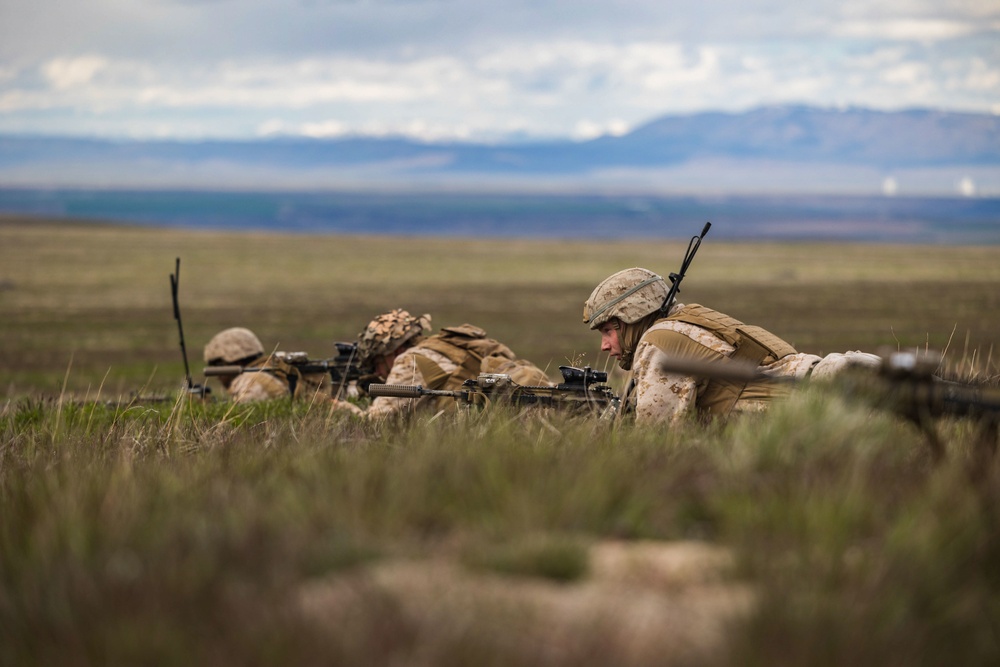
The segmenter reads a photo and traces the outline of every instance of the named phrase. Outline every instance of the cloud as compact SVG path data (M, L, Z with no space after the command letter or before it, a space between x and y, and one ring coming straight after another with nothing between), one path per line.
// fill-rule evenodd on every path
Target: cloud
M856 22L848 22L837 26L833 32L837 36L851 38L874 39L896 41L914 41L923 42L947 40L978 33L982 28L975 23L962 21L937 19L904 19L899 19Z
M488 138L513 133L543 136L586 137L636 126L660 114L712 109L734 111L767 104L800 103L891 108L919 105L986 111L1000 106L1000 6L996 0L843 0L839 2L764 0L626 0L620 4L594 0L508 0L501 5L487 0L242 0L160 0L140 6L115 0L32 0L7 7L0 28L0 130L113 132L116 125L134 132L256 136L280 131L316 136L412 132L415 136Z
M1000 65L996 63L989 63L981 58L974 58L970 61L950 62L945 64L946 68L954 72L957 80L949 81L947 85L960 89L978 90L986 93L1000 91Z
M587 140L607 135L614 136L621 136L625 134L629 131L630 127L627 123L619 119L614 119L605 123L592 121L588 119L584 119L577 122L573 128L572 137L577 140Z
M97 74L109 64L105 58L98 56L83 56L74 58L56 58L43 65L42 70L45 77L55 89L60 90L83 85L90 83Z

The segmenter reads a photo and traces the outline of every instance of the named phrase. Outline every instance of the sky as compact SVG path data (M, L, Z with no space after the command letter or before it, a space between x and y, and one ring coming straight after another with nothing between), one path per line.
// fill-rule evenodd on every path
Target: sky
M0 0L0 133L116 138L239 139L283 135L317 137L400 135L429 141L452 140L495 142L546 139L587 139L604 134L619 135L663 115L713 111L737 112L765 105L790 104L894 110L917 107L1000 114L1000 0L227 0Z

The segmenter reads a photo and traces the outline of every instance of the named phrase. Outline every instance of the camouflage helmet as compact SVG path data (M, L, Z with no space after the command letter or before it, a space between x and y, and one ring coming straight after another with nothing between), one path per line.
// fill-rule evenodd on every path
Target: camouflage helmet
M617 318L627 324L633 323L661 308L669 291L665 280L660 276L646 269L636 267L620 271L607 278L596 287L584 305L583 322L589 324L591 329L597 329L612 318Z
M224 330L215 335L204 348L204 360L208 365L231 364L245 359L258 357L265 352L261 342L253 332L248 329L240 327L235 327Z
M424 331L429 329L431 325L431 317L428 313L418 317L412 317L408 311L401 309L395 309L373 319L359 335L358 352L361 362L369 362L376 357L390 354L407 342L418 336Z

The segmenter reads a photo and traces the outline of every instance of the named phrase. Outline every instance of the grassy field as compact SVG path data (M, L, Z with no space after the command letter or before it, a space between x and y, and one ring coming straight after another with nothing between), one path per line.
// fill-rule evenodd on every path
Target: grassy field
M112 396L146 386L155 391L177 387L184 375L169 287L176 257L181 257L180 303L190 359L196 376L201 374L201 348L217 331L233 325L252 328L268 348L308 351L315 359L333 355L332 341L353 339L374 315L395 307L432 314L436 325L476 323L535 363L553 370L570 360L606 368L597 336L581 323L582 304L599 281L619 269L641 265L664 274L678 269L685 245L665 242L591 243L541 241L444 240L203 233L9 219L0 224L0 362L5 371L2 395L58 394L64 385L75 394L102 387ZM709 236L684 284L681 300L702 303L779 334L802 351L820 354L851 349L875 351L881 346L948 348L954 359L988 363L1000 324L1000 247L955 247L714 243Z
M192 366L200 380L200 347L223 326L248 325L269 345L326 357L334 340L350 340L374 314L395 306L433 314L437 325L473 321L540 366L582 361L603 368L596 335L579 322L582 303L598 280L633 264L667 273L676 270L684 244L416 240L216 234L8 219L0 227L0 334L5 396L0 413L0 665L310 665L991 665L1000 663L1000 471L976 422L945 418L934 423L948 456L936 464L919 429L836 388L806 387L765 414L729 422L646 429L570 417L499 410L393 424L367 424L317 405L284 401L245 407L177 400L113 405L68 399L175 390L184 378L167 278L181 256L181 303ZM810 353L891 347L947 349L948 374L997 385L993 348L1000 321L1000 249L841 245L716 244L708 237L681 295L768 328Z

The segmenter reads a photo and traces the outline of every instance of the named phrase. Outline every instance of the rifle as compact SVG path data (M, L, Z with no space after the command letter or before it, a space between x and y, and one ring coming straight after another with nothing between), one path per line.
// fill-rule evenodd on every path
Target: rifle
M318 374L328 374L332 380L331 395L337 397L347 390L348 385L353 382L362 383L369 373L369 369L360 363L356 343L336 342L337 356L326 359L311 360L306 352L275 352L271 358L290 367L297 372L288 375L289 393L294 396L297 383L302 376ZM276 368L267 364L257 367L250 367L235 365L205 367L204 372L205 377L232 375L254 372L273 372Z
M945 459L945 448L936 430L934 420L945 416L971 419L979 423L979 449L995 456L1000 422L1000 389L945 380L934 375L943 357L935 353L893 352L882 356L882 363L877 374L849 371L834 379L851 396L858 396L877 407L891 411L916 425L924 434L936 463Z
M211 388L206 385L195 384L190 373L186 350L186 347L178 299L180 258L177 256L175 272L170 275L171 290L172 294L174 318L177 322L179 333L179 341L183 359L186 379L186 390L188 394L199 396L201 398L205 398L207 394L211 393Z
M969 418L980 423L979 448L995 456L1000 425L1000 389L945 380L933 374L941 364L941 355L929 352L922 353L895 351L880 353L881 363L877 369L863 368L848 368L833 379L830 384L852 399L860 399L877 408L887 410L913 423L924 435L936 462L945 459L945 448L936 430L934 420L943 417ZM792 384L804 382L795 378L766 375L751 365L729 360L711 362L674 358L662 362L662 370L672 373L739 382L761 381Z
M680 284L686 274L686 272L692 262L697 251L700 247L701 242L708 232L712 223L707 221L700 235L692 237L687 250L683 259L679 273L670 273L668 276L671 282L671 286L665 299L659 310L665 316L668 314L680 290Z
M126 395L120 395L116 398L99 400L93 399L87 400L77 399L69 402L78 407L84 407L102 405L109 408L124 408L126 409L137 406L143 406L177 402L178 395L168 394L156 394L144 395L134 391Z
M518 406L536 406L562 408L580 411L596 412L602 419L612 418L616 414L620 400L607 383L607 373L593 370L589 367L559 366L564 381L554 386L521 385L514 382L510 375L482 373L475 378L466 380L459 390L440 390L428 389L422 386L377 384L371 384L368 389L369 394L374 397L419 398L425 396L449 397L456 398L463 407L485 407L494 403L508 404Z

